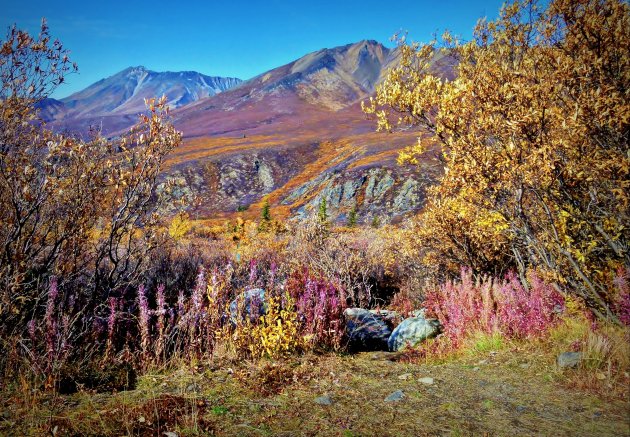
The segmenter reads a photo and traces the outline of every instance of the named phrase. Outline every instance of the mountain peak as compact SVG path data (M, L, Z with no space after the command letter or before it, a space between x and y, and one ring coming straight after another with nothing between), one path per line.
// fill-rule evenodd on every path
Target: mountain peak
M137 66L130 66L124 69L118 73L117 74L141 73L148 72L150 71L144 66L141 65Z
M360 45L379 46L383 46L383 44L375 40L371 39L363 39L352 45Z

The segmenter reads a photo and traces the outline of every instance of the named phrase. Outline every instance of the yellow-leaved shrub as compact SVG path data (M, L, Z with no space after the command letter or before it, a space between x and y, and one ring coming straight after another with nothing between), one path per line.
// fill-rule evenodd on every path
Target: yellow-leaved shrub
M516 266L524 278L526 270L534 268L586 301L596 315L618 322L614 309L613 279L618 268L630 268L630 217L629 213L630 161L628 142L630 135L630 6L622 0L556 0L546 4L533 0L519 0L505 5L496 21L479 21L472 41L463 43L446 33L440 46L436 41L423 46L401 42L399 46L400 59L363 110L376 116L381 131L409 125L420 126L431 139L442 146L445 172L438 185L431 189L419 237L427 244L426 263L435 263L437 271L445 265L450 270L463 263L478 270L495 272ZM450 81L434 73L437 58L452 57L456 76ZM424 160L424 141L401 152L400 161L413 164Z

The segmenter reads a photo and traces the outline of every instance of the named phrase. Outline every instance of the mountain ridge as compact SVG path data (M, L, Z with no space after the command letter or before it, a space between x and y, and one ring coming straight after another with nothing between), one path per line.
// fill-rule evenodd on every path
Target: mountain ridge
M74 127L83 119L93 119L99 117L104 117L136 115L145 110L144 99L166 95L171 107L176 108L206 97L215 95L239 85L243 80L231 77L210 76L194 71L173 71L157 72L142 66L126 68L115 74L100 80L81 90L61 99L47 99L39 105L43 120L63 126Z
M423 206L426 186L434 178L441 167L431 160L413 168L403 168L396 165L397 150L416 142L421 133L414 129L388 136L374 132L376 124L361 111L360 102L374 95L375 88L398 62L398 50L388 48L374 40L363 40L358 42L314 51L288 63L267 71L212 96L202 96L171 110L171 118L175 128L184 133L184 143L169 156L161 178L173 180L175 203L198 216L220 220L231 219L235 214L256 219L263 197L268 199L276 217L295 218L304 217L314 210L322 199L326 199L331 220L345 220L349 211L355 209L359 222L399 220ZM137 86L148 83L146 69L140 66L127 69L118 74L131 77L112 95L108 95L108 88L101 83L69 97L67 101L103 92L105 103L101 115L59 120L72 122L74 129L80 131L101 123L103 134L110 136L120 135L137 121L137 114L130 114L117 100L124 100ZM436 71L444 77L452 76L455 63L446 56L436 57ZM176 211L164 211L166 216ZM52 104L51 111L59 109Z

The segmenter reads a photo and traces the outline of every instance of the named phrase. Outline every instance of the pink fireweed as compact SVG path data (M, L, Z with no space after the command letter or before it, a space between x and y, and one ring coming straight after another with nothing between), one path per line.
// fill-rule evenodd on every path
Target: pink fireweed
M145 289L144 285L140 285L138 289L138 297L139 319L139 326L141 341L141 348L143 355L147 355L149 346L150 338L150 311L147 298L146 297Z
M57 280L55 277L51 277L48 292L48 297L45 314L46 338L46 344L47 368L50 370L54 362L55 354L55 344L57 337L57 323L55 317L56 300L58 295Z
M163 354L164 348L165 324L165 320L166 308L164 291L166 287L162 284L157 287L156 298L157 308L155 312L157 319L157 339L155 352L157 357L161 358Z
M113 348L114 337L117 315L118 299L114 297L109 297L108 301L109 303L109 309L110 311L107 324L107 333L106 350L104 355L107 360Z
M321 346L336 349L340 347L344 331L344 321L343 312L346 307L346 298L343 289L334 283L312 275L306 270L293 272L287 283L287 289L295 301L298 314L303 334L311 339L312 343Z
M515 274L509 273L503 281L484 276L475 280L470 270L463 268L460 281L450 281L429 291L426 296L425 306L441 323L445 334L456 346L466 336L474 332L494 333L498 332L510 338L523 338L541 335L558 320L558 313L564 305L563 297L550 285L546 283L534 274L529 275L529 289L523 285Z

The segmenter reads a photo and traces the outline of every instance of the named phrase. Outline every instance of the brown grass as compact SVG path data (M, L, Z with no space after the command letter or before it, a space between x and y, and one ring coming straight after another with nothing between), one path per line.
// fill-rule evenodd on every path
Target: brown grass
M558 372L552 355L542 349L535 350L516 345L507 345L503 350L467 354L441 361L411 364L396 360L400 355L381 353L368 353L356 355L306 355L279 362L239 363L219 361L145 375L136 391L104 395L81 393L69 397L39 398L36 403L12 404L10 395L3 394L5 419L0 426L0 433L25 434L43 434L57 427L58 435L158 435L167 430L182 435L333 435L442 435L628 435L628 400L606 399L595 393L567 385L573 375ZM383 399L398 388L405 393L405 399L396 403L385 403ZM329 394L334 402L331 407L314 404L315 397ZM427 375L434 379L434 385L425 385L416 380Z

